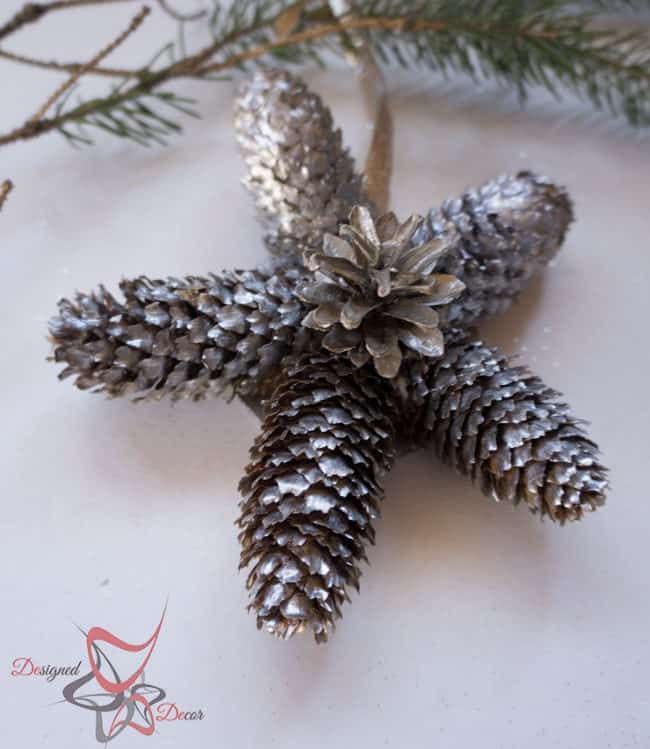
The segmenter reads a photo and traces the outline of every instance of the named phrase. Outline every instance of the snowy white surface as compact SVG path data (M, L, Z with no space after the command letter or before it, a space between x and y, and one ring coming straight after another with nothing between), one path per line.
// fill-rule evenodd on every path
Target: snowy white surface
M580 524L560 528L488 500L425 452L401 460L386 482L387 498L362 586L328 645L318 647L307 636L283 643L256 631L237 566L237 484L258 425L244 406L221 402L135 405L86 394L56 380L45 327L59 297L103 282L114 290L121 276L196 273L263 262L264 252L250 201L239 182L243 170L231 127L232 83L190 84L204 114L167 148L150 150L102 137L97 147L74 151L56 134L0 150L0 178L11 177L17 186L0 218L2 461L0 683L3 746L72 748L95 746L92 715L59 701L64 680L10 677L12 659L28 655L41 664L73 664L84 657L83 638L75 627L103 626L132 643L148 639L168 598L167 615L146 676L183 709L203 709L205 720L160 725L152 738L125 731L114 746L225 747L467 747L528 749L648 746L650 740L648 423L650 216L647 203L650 156L646 139L564 108L537 106L523 113L490 96L478 101L424 90L423 77L405 84L394 97L397 134L394 204L399 213L426 208L496 174L532 167L569 186L579 217L558 260L510 312L483 325L484 338L516 352L572 403L578 415L589 418L614 482L608 506ZM124 25L132 9L120 7L51 18L6 41L7 49L72 60L88 58ZM2 62L0 126L4 131L29 117L61 78ZM306 76L330 103L356 155L362 155L368 137L352 77L320 72ZM111 62L141 61L172 31L165 20L152 19ZM3 2L3 18L22 3Z

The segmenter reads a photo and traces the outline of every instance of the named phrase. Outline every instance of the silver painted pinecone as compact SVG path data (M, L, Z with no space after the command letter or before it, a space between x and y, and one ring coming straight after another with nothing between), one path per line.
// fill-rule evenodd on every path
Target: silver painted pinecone
M286 268L275 272L262 270L225 272L220 276L190 277L183 279L151 280L144 277L120 282L124 300L118 301L102 287L90 294L78 294L74 300L60 300L58 315L50 321L49 327L54 346L53 360L67 365L58 377L75 376L77 388L101 390L111 396L131 395L138 399L158 398L168 394L173 398L200 398L230 389L243 394L259 394L268 377L273 374L286 354L302 350L310 334L299 323L307 311L294 292L295 282L303 277L300 269Z
M603 504L608 485L605 468L599 462L597 445L588 438L579 420L574 417L566 404L558 400L560 394L549 388L525 367L513 365L504 354L476 339L466 338L450 345L441 359L431 362L421 360L408 369L401 384L409 394L407 409L407 432L415 442L422 444L431 441L439 457L478 484L484 493L499 501L524 502L531 511L561 523L580 518Z
M145 278L121 282L125 299L120 303L102 287L89 294L78 294L75 300L60 300L58 314L50 322L55 361L67 365L59 377L75 376L75 384L82 389L98 389L110 395L157 398L170 393L175 398L217 394L230 384L240 393L258 394L260 384L286 352L302 348L307 330L298 330L307 309L294 292L297 284L304 285L307 271L293 267L285 269L225 273L214 281L214 277L149 281ZM445 231L456 231L455 226L466 226L463 236L441 260L437 270L457 276L467 286L464 293L444 309L442 320L451 315L456 326L475 321L476 316L506 309L530 277L554 256L563 239L571 218L570 202L564 191L543 178L526 174L490 181L475 191L473 201L447 201L439 211L431 213L415 235L426 241L445 238ZM205 341L188 339L192 317L198 313L209 322L217 314L233 320L219 325L225 332ZM201 363L197 367L194 345L186 351L186 343L201 345ZM207 306L199 299L212 283ZM156 336L162 345L148 347L150 335ZM433 218L441 213L453 218L442 221ZM167 334L174 343L173 351L166 344ZM141 337L140 323L148 335Z
M502 176L443 204L439 209L431 211L412 239L414 245L440 238L454 242L455 251L447 254L440 262L439 271L457 276L466 285L466 292L446 309L446 321L456 327L472 325L483 315L497 313L506 310L533 276L555 256L573 219L572 204L566 191L546 178L529 172L522 172L514 176Z
M239 521L242 550L240 567L251 566L247 582L258 626L284 638L304 629L311 629L317 641L324 641L339 615L342 603L348 599L348 586L358 587L360 561L366 559L364 546L374 540L372 522L378 515L378 502L384 496L378 481L393 462L396 401L391 387L368 366L357 370L348 360L325 354L305 355L286 369L286 376L267 405L262 430L251 452L252 460L239 487L244 497Z
M254 197L263 223L268 232L265 240L272 252L280 254L288 253L298 257L304 248L319 246L324 232L336 232L338 223L346 220L353 205L367 202L363 192L361 177L355 173L354 162L347 150L343 148L341 131L335 128L331 114L318 95L309 90L305 84L285 71L260 71L243 85L236 103L235 120L237 136L249 170L244 182Z
M335 234L355 204L367 205L362 182L325 105L298 80L283 72L260 73L244 90L237 104L238 136L249 165L248 185L268 226L267 245L289 264L285 270L224 273L222 277L124 281L122 303L103 290L59 302L59 314L50 324L56 360L67 365L61 376L75 376L78 387L145 398L162 396L199 398L229 388L251 402L267 396L283 364L285 376L270 402L242 485L241 566L250 566L248 585L258 625L282 637L310 628L319 642L327 638L352 585L357 588L365 545L373 540L372 524L382 492L378 481L394 460L395 429L414 442L432 441L439 454L495 498L527 503L531 510L563 523L603 504L607 483L605 470L598 461L597 449L553 391L522 367L513 367L504 356L462 332L482 315L504 310L534 274L556 254L573 216L567 193L546 180L528 173L497 179L431 212L410 239L413 257L430 241L447 249L435 270L458 278L467 288L439 310L436 322L417 303L418 325L434 336L444 329L447 346L444 353L430 341L430 360L406 350L407 362L395 379L383 378L368 364L323 352L303 354L321 340L301 324L308 310L296 293L312 273L297 264L306 248L316 271L334 270L319 251L324 233ZM377 310L351 305L344 314L342 305L333 324L355 332ZM408 316L387 317L412 324Z
M323 232L336 233L338 225L346 221L353 204L365 204L361 176L354 174L354 162L342 145L340 131L334 129L330 112L319 97L286 71L258 72L251 82L245 85L237 102L236 123L238 138L246 156L249 172L245 182L255 198L270 233L266 240L272 251L299 258L305 247L319 248ZM466 294L448 309L449 322L456 326L472 325L483 315L505 310L534 274L553 257L561 245L573 217L571 203L566 191L545 178L528 172L522 172L517 175L500 177L445 203L438 209L432 209L413 241L422 244L436 237L454 234L456 247L441 264L439 270L462 279L468 289ZM329 163L325 176L312 165L320 159L322 164ZM303 132L310 133L304 143L300 140ZM304 120L309 124L306 129L300 125Z
M434 308L446 305L461 294L465 286L457 277L434 272L441 258L451 247L445 239L437 238L413 247L411 239L423 219L414 215L400 225L393 213L385 214L375 222L367 208L355 206L350 213L350 223L341 225L338 235L325 234L322 249L305 251L305 263L315 277L297 290L297 296L313 307L303 320L303 326L325 332L322 342L324 348L334 353L347 354L357 367L371 359L377 372L385 378L395 377L400 369L404 351L414 351L425 357L439 357L445 348L439 314Z

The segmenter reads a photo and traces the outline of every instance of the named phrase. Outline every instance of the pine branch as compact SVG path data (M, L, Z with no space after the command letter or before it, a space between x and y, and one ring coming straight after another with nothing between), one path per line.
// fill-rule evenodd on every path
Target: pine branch
M13 184L10 180L6 180L0 184L0 211L1 211L9 195L13 189Z
M137 141L145 145L148 140L155 140L155 129L123 127L112 119L115 114L120 121L124 116L133 123L133 115L156 119L156 128L163 128L165 134L182 130L178 124L154 113L144 101L153 97L164 104L191 115L196 115L187 105L194 102L167 91L154 91L161 85L178 78L199 76L208 80L211 71L198 70L218 52L225 53L246 39L259 34L272 35L275 23L289 5L285 0L241 0L224 12L218 5L211 17L213 42L195 54L173 61L157 71L152 68L159 55L142 71L132 71L137 80L126 79L112 89L108 96L79 102L76 107L66 110L60 106L54 117L43 118L36 123L27 124L0 137L0 146L21 140L28 140L56 129L72 141L89 142L85 136L73 135L68 128L70 124L97 126L124 138L134 134ZM241 53L233 53L226 59L225 70L241 66Z
M0 28L0 39L19 29L24 25L37 21L50 11L96 4L111 4L115 2L128 2L133 0L87 0L76 2L53 3L46 5L28 4L6 24ZM82 63L63 63L53 60L43 60L0 49L0 58L38 68L73 74L88 66ZM207 14L206 10L191 14L182 14L173 8L164 0L157 0L159 7L168 15L182 24L203 19ZM96 65L84 71L84 74L92 74L111 77L129 77L136 76L143 71L121 68L105 68Z
M72 89L85 72L91 70L104 59L109 55L140 27L150 12L149 7L143 7L141 11L135 16L127 28L117 37L99 52L87 63L83 65L63 84L55 90L30 121L30 122L35 123L41 120L52 106L71 89Z
M188 102L161 88L180 78L214 79L215 75L273 59L282 66L323 60L323 52L346 53L346 34L364 33L380 61L410 67L420 66L445 74L463 72L476 82L491 79L516 90L523 101L533 87L544 87L560 98L568 92L589 101L595 109L625 117L632 126L650 126L650 40L642 31L624 32L593 27L604 4L596 1L588 11L578 12L569 0L532 0L524 4L515 0L424 0L416 4L408 0L361 0L355 4L355 16L335 17L326 3L282 0L239 0L226 9L217 3L208 20L214 41L194 54L187 54L180 43L177 56L162 67L147 66L130 70L50 63L3 53L16 61L64 71L80 77L84 72L123 78L106 96L78 102L73 108L59 108L55 116L42 118L0 137L0 146L56 130L75 140L86 140L85 136L71 135L69 127L99 126L113 133L147 143L157 135L180 131L178 122L154 114L155 129L136 127L135 117L147 117L152 98L181 110ZM51 9L126 0L63 0L36 7ZM632 8L650 7L648 0L620 0L616 5ZM16 17L0 30L17 27ZM116 128L114 118L123 122Z
M221 72L231 65L260 58L285 45L299 46L348 31L366 31L377 54L385 63L396 62L404 67L421 65L442 73L463 72L475 80L494 78L504 84L514 86L523 101L533 86L543 86L559 97L559 86L589 100L597 110L608 109L614 116L623 115L633 126L647 126L650 122L650 42L644 33L622 33L611 30L590 30L591 14L571 15L562 10L567 4L556 0L539 0L523 9L520 3L498 1L492 3L426 2L410 17L403 15L405 0L374 1L359 5L359 17L345 19L340 23L316 25L293 34L283 40L276 40L244 51L236 59L204 66L199 73ZM478 12L468 13L468 5L477 5Z
M360 3L359 10L364 16L374 49L384 62L394 62L406 67L421 66L446 74L453 72L466 73L476 82L492 78L516 89L523 101L534 86L544 87L560 99L562 89L589 101L596 110L608 110L614 116L624 116L632 126L647 126L650 122L650 41L645 30L632 32L592 28L597 16L592 11L577 13L565 0L538 0L528 3L499 0L479 3L424 1L410 19L403 15L405 3L401 0L372 0ZM632 7L641 3L626 3Z
M11 139L19 134L23 139L33 137L31 133L40 134L43 122L45 122L45 116L51 107L59 100L65 101L64 97L71 92L80 78L109 55L140 27L150 12L149 8L143 7L141 11L134 17L128 27L98 53L87 63L83 65L60 86L53 93L29 120L22 126L5 137ZM77 138L77 140L84 140L84 138Z

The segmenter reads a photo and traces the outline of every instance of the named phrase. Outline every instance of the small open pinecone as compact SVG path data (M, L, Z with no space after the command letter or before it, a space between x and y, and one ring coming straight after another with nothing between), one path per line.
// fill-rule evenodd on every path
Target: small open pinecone
M403 349L410 349L426 357L440 356L445 347L439 317L433 307L446 305L463 291L464 285L457 277L433 272L438 262L451 246L441 236L421 245L412 246L411 238L423 219L414 215L400 225L393 213L385 214L375 222L367 208L357 206L352 209L349 223L341 226L338 235L325 234L322 249L305 252L305 262L309 270L315 272L315 278L297 290L298 296L307 303L316 306L303 318L303 326L326 332L322 341L324 348L335 353L348 353L355 366L363 366L371 357L378 373L387 378L395 377L401 365Z
M292 255L298 258L304 248L319 246L324 232L335 232L339 223L346 220L352 205L366 202L360 176L355 173L354 161L342 144L341 130L335 129L331 114L320 98L300 80L281 70L259 71L244 84L236 103L235 124L239 143L244 153L249 172L244 182L253 195L268 233L265 239L270 250L275 253Z
M396 400L391 386L368 367L357 369L346 359L325 354L305 355L286 369L286 374L267 406L260 436L256 439L240 490L244 496L239 524L242 550L240 567L252 565L247 582L258 625L283 638L310 627L317 641L324 641L340 614L340 606L348 597L347 586L358 588L360 560L365 560L364 545L375 540L371 521L378 516L378 502L384 496L378 481L394 459L393 424L396 419Z
M59 314L50 321L49 329L55 346L53 358L67 365L58 377L76 376L75 384L82 389L95 389L113 396L129 394L139 399L155 399L167 394L175 399L189 397L195 399L220 392L229 387L242 394L264 395L264 387L286 354L299 352L307 342L309 332L299 326L306 309L293 292L298 278L303 279L303 272L295 268L283 268L275 272L267 270L224 272L221 276L189 277L183 279L151 280L144 277L120 282L125 301L118 301L102 287L90 294L77 294L74 301L64 299L59 302Z
M549 388L525 367L512 365L506 356L476 339L467 337L449 345L443 357L435 361L412 362L400 383L409 396L405 411L407 432L419 445L431 440L438 455L461 473L472 478L488 496L516 504L523 500L533 512L560 522L579 519L604 503L607 486L606 469L598 462L598 446L590 440L566 404L558 401L559 393Z

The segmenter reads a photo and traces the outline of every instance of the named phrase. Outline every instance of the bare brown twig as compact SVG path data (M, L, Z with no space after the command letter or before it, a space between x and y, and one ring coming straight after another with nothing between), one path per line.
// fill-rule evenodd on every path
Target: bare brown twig
M8 196L13 189L13 184L10 180L6 180L0 184L0 211L1 211L5 203Z
M257 25L249 26L243 30L237 30L190 56L157 71L132 72L139 78L132 86L111 96L109 101L116 105L130 101L153 90L165 82L182 77L202 77L206 74L197 69L221 49L236 41L241 37L253 33L264 26L272 26L277 18L273 17ZM107 102L107 98L98 98L87 101L59 116L41 119L37 122L29 123L0 136L0 147L21 140L28 140L61 127L67 123L78 121L96 111ZM232 55L233 66L237 64L237 55Z
M91 69L98 64L109 55L140 27L150 12L149 8L145 6L141 10L132 20L128 27L117 37L92 58L87 64L81 66L76 72L71 75L69 79L60 86L55 91L39 109L36 113L26 124L27 126L37 124L44 118L47 112L55 102L74 86L84 73Z
M196 74L201 75L218 72L259 58L280 47L291 45L297 45L325 37L339 34L343 31L372 30L392 31L397 33L425 31L430 32L441 32L449 29L449 23L442 21L430 21L423 19L416 19L381 17L352 17L333 23L326 23L315 25L286 37L253 47L243 52L233 55L222 62L202 66L195 69ZM542 29L529 29L528 34L529 38L544 39L552 39L557 35L553 32L547 32ZM514 33L510 30L504 29L503 33ZM467 23L467 30L471 29L471 23Z
M158 0L158 3L162 10L175 20L182 22L189 22L198 20L205 17L207 14L207 9L190 14L185 14L181 13L170 6L167 0Z
M43 60L11 52L7 50L0 49L0 59L5 59L14 62L42 69L58 72L73 74L79 71L85 64L77 62L65 63L52 60L52 61ZM96 66L85 72L88 74L110 77L121 77L123 78L137 76L140 71L123 68L111 68L100 66Z
M449 23L442 21L429 21L422 19L413 19L382 17L356 18L352 17L333 23L326 23L315 25L286 37L253 47L243 52L231 56L222 62L205 65L195 69L196 74L201 75L219 72L259 58L280 47L291 45L297 45L325 37L339 34L343 31L372 30L392 31L397 33L425 31L430 32L441 32L448 29ZM544 39L554 38L554 33L536 29L532 29L527 33L531 38ZM467 29L471 28L471 24L467 24ZM503 31L508 34L508 29Z
M57 2L43 3L28 3L5 24L0 27L0 40L26 25L36 22L48 13L55 10L94 5L109 5L120 2L130 2L134 0L58 0ZM73 74L77 73L83 68L88 68L85 63L72 62L64 63L53 60L44 60L0 49L0 58L42 69ZM90 74L109 77L120 77L124 78L137 76L142 71L130 69L94 66L92 68L84 70L84 74ZM191 14L183 14L172 8L166 0L157 0L159 7L172 18L181 22L195 21L205 17L207 11L201 11Z
M44 3L28 3L19 11L6 23L0 27L0 40L6 37L22 28L39 20L48 13L55 11L78 7L96 5L106 5L118 2L133 2L133 0L53 0L52 2Z

